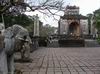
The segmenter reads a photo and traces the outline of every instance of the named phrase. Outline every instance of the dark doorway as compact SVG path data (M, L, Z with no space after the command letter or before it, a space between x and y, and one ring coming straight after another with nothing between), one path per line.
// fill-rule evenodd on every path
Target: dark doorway
M69 26L68 34L71 35L79 35L80 33L80 28L78 23L76 22L72 22Z

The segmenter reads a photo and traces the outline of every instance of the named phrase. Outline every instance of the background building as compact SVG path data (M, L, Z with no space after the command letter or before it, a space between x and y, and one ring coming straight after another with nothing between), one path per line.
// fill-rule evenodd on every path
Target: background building
M67 34L67 35L72 34L77 36L84 35L88 35L89 34L88 29L88 18L87 17L80 14L79 13L79 7L75 6L67 6L65 10L64 15L60 17L59 24L58 33L60 34L58 35Z

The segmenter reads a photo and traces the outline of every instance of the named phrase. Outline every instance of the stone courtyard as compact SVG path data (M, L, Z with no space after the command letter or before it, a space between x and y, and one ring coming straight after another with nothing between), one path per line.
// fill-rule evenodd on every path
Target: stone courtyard
M21 70L22 74L100 74L100 47L79 47L69 48L71 47L67 48L53 48L49 47L49 48L42 47L40 48L32 53L31 52L31 56L32 62L26 63L22 63L16 62L15 67L16 69Z

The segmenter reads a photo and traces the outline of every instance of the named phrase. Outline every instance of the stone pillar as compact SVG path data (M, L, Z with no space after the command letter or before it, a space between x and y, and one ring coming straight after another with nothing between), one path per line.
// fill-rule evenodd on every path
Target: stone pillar
M39 36L39 18L37 14L34 18L34 32L33 36Z

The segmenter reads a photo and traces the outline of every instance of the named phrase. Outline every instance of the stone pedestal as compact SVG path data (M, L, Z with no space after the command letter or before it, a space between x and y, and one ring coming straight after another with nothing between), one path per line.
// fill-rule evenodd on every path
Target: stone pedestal
M58 42L60 47L84 47L85 45L85 43L84 39L76 40L67 39L65 40L59 40Z

